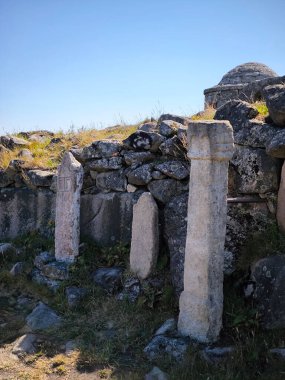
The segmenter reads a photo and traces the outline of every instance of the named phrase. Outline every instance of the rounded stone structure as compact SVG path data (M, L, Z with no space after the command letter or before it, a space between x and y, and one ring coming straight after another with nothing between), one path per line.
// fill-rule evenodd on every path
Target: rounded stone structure
M204 91L205 99L205 108L210 105L217 108L226 103L227 101L237 99L252 102L263 99L262 90L266 85L280 83L280 78L284 81L284 77L279 77L274 71L267 66L260 63L250 62L237 66L224 75L218 85L215 86Z

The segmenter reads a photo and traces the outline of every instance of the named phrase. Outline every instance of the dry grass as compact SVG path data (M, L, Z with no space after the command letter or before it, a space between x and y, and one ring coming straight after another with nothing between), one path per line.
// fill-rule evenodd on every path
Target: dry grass
M205 108L205 110L199 112L191 116L190 119L195 121L198 120L213 120L216 110L213 106L209 105Z
M37 141L29 142L27 139L27 147L31 152L34 157L22 159L24 158L19 157L19 153L23 148L16 148L12 151L8 150L0 153L0 169L4 169L8 167L10 161L16 159L20 159L25 161L24 167L29 168L56 169L59 164L63 155L63 153L73 147L81 148L88 145L97 140L108 139L114 139L120 141L124 139L137 130L140 123L132 125L119 125L114 127L110 127L102 130L92 129L81 129L76 132L69 132L65 134L61 132L55 134L53 138L61 138L60 142L56 144L50 144L52 138L48 137L42 142L35 142Z

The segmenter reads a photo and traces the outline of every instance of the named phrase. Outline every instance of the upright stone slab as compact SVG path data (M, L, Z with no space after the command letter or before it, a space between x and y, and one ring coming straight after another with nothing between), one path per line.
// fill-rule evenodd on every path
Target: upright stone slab
M83 180L83 170L82 166L74 157L70 152L65 152L62 162L58 169L57 189L56 200L55 240L55 256L57 261L73 262L78 254L80 226L80 196Z
M279 228L284 234L285 232L285 163L284 161L282 168L281 175L281 179L279 187L277 205L277 211L276 215Z
M132 236L130 258L130 265L131 271L135 273L139 278L144 279L150 275L155 267L157 259L159 246L158 208L156 202L150 193L146 192L141 195L141 196L133 208Z
M202 342L213 342L217 340L222 324L223 296L223 273L224 247L226 227L226 220L228 172L228 163L233 153L233 129L228 121L198 121L189 123L188 130L188 139L189 149L188 156L191 160L191 168L188 207L188 219L184 269L184 290L181 294L179 303L180 309L178 327L180 333Z

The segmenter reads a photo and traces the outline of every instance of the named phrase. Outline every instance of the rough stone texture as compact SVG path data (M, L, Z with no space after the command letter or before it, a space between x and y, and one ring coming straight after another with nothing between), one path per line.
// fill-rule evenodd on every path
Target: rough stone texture
M0 170L0 188L4 188L14 183L14 179L13 176L9 175L10 174L3 170Z
M115 170L117 171L112 171L104 173L99 173L96 177L96 185L99 189L104 191L105 192L113 191L117 191L121 192L126 191L127 183L126 177L124 171L122 170Z
M254 81L268 78L269 77L274 77L278 75L275 72L267 66L263 64L254 62L251 62L243 64L237 66L224 75L218 85L236 84L253 82Z
M268 108L270 117L276 125L283 127L285 127L285 84L280 84L278 85L274 85L265 87L263 90L263 94L265 98L266 104Z
M82 195L81 200L81 235L90 238L98 244L102 246L112 246L120 242L125 243L129 243L131 240L131 229L133 209L133 205L137 200L141 194L140 190L133 193L115 193L87 195Z
M35 267L39 269L39 270L43 270L42 269L44 265L49 263L55 260L55 259L54 255L49 252L45 251L43 252L42 252L38 255L35 257L34 262Z
M127 300L130 302L135 302L138 298L141 292L141 285L139 279L135 277L131 277L126 280L123 285L123 290L117 295L117 299L121 301L123 300Z
M155 169L161 172L167 176L178 180L182 180L189 176L189 167L188 167L186 162L178 161L166 161L155 166Z
M102 172L112 170L117 170L122 168L122 157L112 157L110 158L104 158L96 160L90 161L87 166L91 170Z
M32 280L34 282L38 284L47 286L49 289L55 293L56 293L61 283L62 282L58 280L54 280L47 277L42 274L41 270L34 268L31 274Z
M141 124L138 129L138 130L146 132L158 132L158 129L157 122L148 122Z
M224 246L226 229L227 189L228 185L227 181L228 163L233 153L233 131L229 122L213 122L191 122L188 127L189 151L188 155L191 160L191 175L189 189L188 216L188 223L185 253L184 276L184 289L180 296L179 304L180 308L178 328L183 335L188 335L201 342L212 342L217 340L222 326L223 296L223 278Z
M99 141L95 141L90 145L86 147L84 147L80 155L81 160L84 161L96 158L108 158L116 156L118 156L122 148L122 144L117 141L103 140Z
M175 333L175 332L177 328L177 323L175 319L173 318L169 318L171 319L166 320L156 331L154 335L156 336L158 335L162 335L171 333Z
M269 352L275 356L279 357L280 358L285 359L285 348L272 348L274 349L270 349Z
M50 171L38 170L30 170L25 173L27 177L25 182L29 185L30 183L32 186L41 187L50 187L52 183L52 180L54 173Z
M166 155L179 158L186 159L186 150L181 141L177 136L168 139L163 143L161 144L159 148L162 154L168 156Z
M122 277L123 271L124 271L122 267L108 267L106 268L100 268L96 270L93 274L93 281L104 289L109 293L113 294L118 291L119 288L122 287Z
M275 136L277 134L280 132L280 128L272 125L270 125L258 120L251 120L242 124L238 131L234 133L235 140L235 144L253 147L256 148L263 148L267 147Z
M126 151L123 155L125 161L127 165L141 164L155 159L156 156L152 153L148 151L142 152L130 152Z
M266 153L271 156L273 157L285 159L285 130L283 129L281 130L280 130L272 136L272 139L268 140L266 146Z
M253 281L255 285L253 296L259 311L262 316L262 321L266 329L281 328L285 328L285 284L284 280L285 276L285 255L279 255L271 256L261 259L251 266L251 281Z
M158 335L153 338L148 345L144 348L144 352L148 360L152 361L164 356L167 355L174 359L178 361L182 360L185 354L189 344L185 338L181 337L167 337L162 335Z
M177 131L179 127L183 127L183 125L174 121L170 120L164 120L163 122L162 120L159 126L159 133L163 136L167 137L171 137L178 133L177 132Z
M60 325L62 321L61 317L56 314L54 310L53 310L42 302L39 302L39 303L32 312L26 318L26 322L29 328L30 327L33 331L42 330L43 330Z
M5 147L8 149L12 149L17 148L29 146L30 144L29 142L21 138L19 138L12 136L0 136L0 143Z
M262 98L262 92L263 88L270 84L281 83L284 77L277 77L277 74L268 67L262 64L249 62L245 64L240 65L229 71L222 79L218 85L207 89L204 91L205 99L205 106L211 105L218 108L228 101L236 99L245 100L251 102L263 99Z
M123 140L123 143L126 148L133 149L144 150L148 150L151 152L157 152L159 147L161 144L165 139L166 138L157 133L151 132L137 131L129 136L127 139Z
M20 357L26 354L31 354L35 353L36 350L34 344L37 340L37 336L34 334L25 334L17 339L14 343L13 349L12 350L12 354L14 354Z
M13 238L27 233L31 231L38 230L45 235L50 235L52 223L54 220L55 204L54 194L49 190L43 190L33 191L29 189L22 188L16 189L12 188L0 189L0 238Z
M159 231L158 208L154 199L150 193L145 192L141 196L133 208L132 235L130 257L130 268L132 272L136 274L139 278L144 279L148 277L152 273L155 268L159 250Z
M8 243L0 243L0 255L4 257L8 255L12 256L13 255L17 253L16 248L12 245L14 244Z
M159 117L158 121L158 125L159 125L164 121L173 121L177 123L179 123L183 125L187 125L189 121L189 118L181 116L179 116L171 114L163 114Z
M188 190L188 183L189 182L185 183L172 179L160 179L162 180L157 180L153 181L148 184L148 189L155 199L163 203L167 203L172 198L179 195L184 192Z
M284 234L285 232L285 163L283 163L281 175L281 179L278 193L277 204L277 211L276 216L278 225L280 229Z
M267 229L275 220L272 214L271 215L266 203L256 202L258 203L249 203L245 204L239 203L232 203L228 204L225 250L225 255L227 258L225 271L229 274L235 270L235 265L242 248L251 237L252 234L257 233L261 233Z
M23 149L18 153L18 157L19 157L23 159L29 160L33 158L33 156L32 152L28 149Z
M67 280L69 276L69 272L68 270L69 264L64 262L51 262L42 266L41 270L43 275L53 280Z
M153 166L152 164L145 164L133 170L129 171L127 175L128 181L130 183L134 185L146 185L152 180L152 176L151 174Z
M184 257L185 259L186 230L187 232L187 214L188 192L173 198L166 205L163 212L164 226L164 237L167 244L170 256L170 270L172 283L177 295L180 295L183 289Z
M248 147L236 145L234 154L231 163L234 167L236 173L235 184L235 188L237 193L247 194L258 193L262 194L277 191L278 189L278 180L280 168L279 162L278 160L267 155L264 149L255 148L255 149Z
M217 109L214 118L216 120L229 120L233 128L234 132L237 132L241 128L242 124L246 122L247 120L255 118L258 114L257 109L252 106L248 103L243 101L237 100L232 100L227 102L223 105Z
M83 182L83 170L82 166L73 156L70 152L65 152L62 162L58 169L57 189L56 198L55 240L55 256L57 261L73 262L78 254L80 217L80 194Z

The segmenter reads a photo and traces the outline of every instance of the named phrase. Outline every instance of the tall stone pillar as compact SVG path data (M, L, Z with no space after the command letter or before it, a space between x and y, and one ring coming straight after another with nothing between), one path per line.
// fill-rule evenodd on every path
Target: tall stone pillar
M179 304L180 310L178 324L178 328L181 334L188 336L201 342L213 342L217 340L222 326L223 296L223 272L224 248L226 225L228 170L228 163L232 156L234 147L233 142L233 131L229 121L197 121L189 123L188 130L188 156L191 160L191 167L189 191L187 233L184 269L184 290L181 294Z
M78 254L80 227L80 196L83 180L83 170L82 166L74 157L70 152L65 152L62 162L58 169L56 204L55 233L55 254L56 260L70 263L73 262Z

